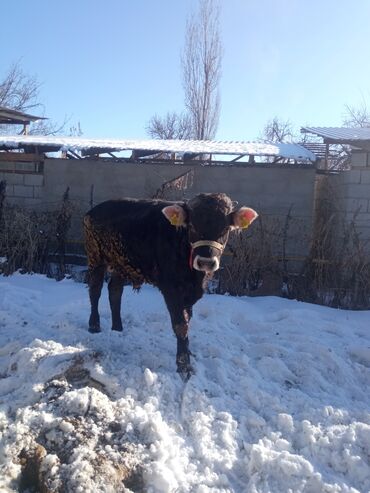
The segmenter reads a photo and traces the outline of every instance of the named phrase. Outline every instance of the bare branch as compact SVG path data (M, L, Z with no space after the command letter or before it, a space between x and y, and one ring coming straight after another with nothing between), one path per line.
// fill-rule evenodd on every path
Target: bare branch
M0 82L0 105L20 111L27 111L35 108L39 108L41 105L37 100L39 93L40 84L35 76L30 76L25 73L21 67L19 61L11 66L3 81Z
M0 106L24 112L37 109L38 116L43 116L44 112L44 106L38 101L40 84L35 76L30 76L25 73L21 67L19 60L12 65L6 74L3 80L0 80ZM44 120L39 120L30 124L29 134L34 135L49 135L68 134L67 126L71 118L65 117L62 123L54 122L48 119ZM23 133L23 125L0 125L0 135ZM69 135L79 136L83 133L79 122L72 125L69 129Z
M169 112L165 117L154 115L148 123L146 129L151 137L163 139L187 139L208 140L214 138L218 127L220 108L219 84L221 75L222 47L219 31L219 17L220 9L217 0L199 0L199 11L187 21L184 50L182 56L183 84L186 113Z
M343 120L343 124L348 127L370 127L370 111L364 99L363 99L358 106L345 105L345 112Z
M165 182L159 187L155 193L152 198L155 199L163 199L166 197L166 193L170 191L182 191L192 187L194 179L194 169L189 169L189 170L176 177Z
M187 139L191 138L191 127L190 118L185 114L179 114L175 112L169 112L163 117L156 115L153 116L148 123L146 129L148 133L152 138L159 139Z
M40 120L32 124L29 133L31 135L43 135L48 136L61 135L65 135L78 137L83 134L81 127L80 122L74 123L69 127L71 118L66 116L61 124L57 122L49 120Z
M183 77L183 84L185 95L185 106L191 119L193 138L201 140L206 140L214 138L218 127L220 108L219 82L221 75L222 49L219 31L219 4L214 0L200 0L199 14L191 16L187 23L184 52L182 57Z
M274 117L273 119L268 121L265 126L261 135L262 140L267 140L271 142L292 142L294 134L292 124L289 120L284 121L279 119L278 117Z

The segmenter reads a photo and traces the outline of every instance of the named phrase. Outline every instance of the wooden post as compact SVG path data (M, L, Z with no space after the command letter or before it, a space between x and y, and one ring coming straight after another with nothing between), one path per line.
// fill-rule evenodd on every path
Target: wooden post
M328 170L328 165L329 149L329 145L330 144L326 143L325 152L325 169Z

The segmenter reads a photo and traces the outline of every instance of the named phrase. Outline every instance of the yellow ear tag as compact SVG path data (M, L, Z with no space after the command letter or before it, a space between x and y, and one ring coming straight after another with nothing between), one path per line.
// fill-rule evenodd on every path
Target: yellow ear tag
M182 218L179 211L173 211L171 214L170 219L169 217L171 225L178 227L182 224Z
M248 217L245 217L248 215L246 214L241 217L240 216L239 223L241 228L244 229L249 227L250 223L250 221Z

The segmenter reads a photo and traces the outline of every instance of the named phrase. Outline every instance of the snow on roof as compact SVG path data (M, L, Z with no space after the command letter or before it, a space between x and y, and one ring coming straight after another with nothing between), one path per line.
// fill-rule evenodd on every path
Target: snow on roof
M312 162L316 161L316 157L312 152L297 144L285 143L259 142L221 141L172 140L124 140L102 139L91 139L76 137L44 136L32 136L28 135L6 136L0 136L0 147L14 148L28 146L45 146L55 148L55 150L66 150L79 151L91 149L104 149L105 152L109 152L130 150L204 154L239 155L270 156L277 156L289 159L309 161Z
M303 127L300 131L307 133L312 133L321 137L325 139L331 140L342 141L370 141L370 128L361 128L339 127Z

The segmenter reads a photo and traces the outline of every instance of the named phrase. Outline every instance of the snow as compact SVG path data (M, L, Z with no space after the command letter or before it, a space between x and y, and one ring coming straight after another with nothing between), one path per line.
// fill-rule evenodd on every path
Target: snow
M0 145L6 146L10 148L15 148L26 145L34 145L53 147L57 150L60 149L78 151L89 149L104 149L112 151L139 150L145 151L150 150L161 152L167 152L205 154L238 155L245 154L259 156L280 156L285 158L315 162L317 158L311 151L300 145L291 143L273 142L256 142L222 141L176 140L159 140L155 139L143 140L92 139L77 137L18 135L12 136L8 135L4 136L0 136Z
M25 471L33 469L47 491L88 492L145 491L149 492L246 493L362 493L370 491L370 312L341 311L273 297L255 298L206 295L195 307L190 336L196 373L186 384L178 377L175 362L176 341L171 331L169 317L160 294L152 287L144 287L139 295L125 288L123 304L124 333L111 332L106 289L101 300L102 334L89 334L86 327L89 307L86 287L71 280L56 281L37 275L16 275L0 279L0 491L17 491L31 480Z

